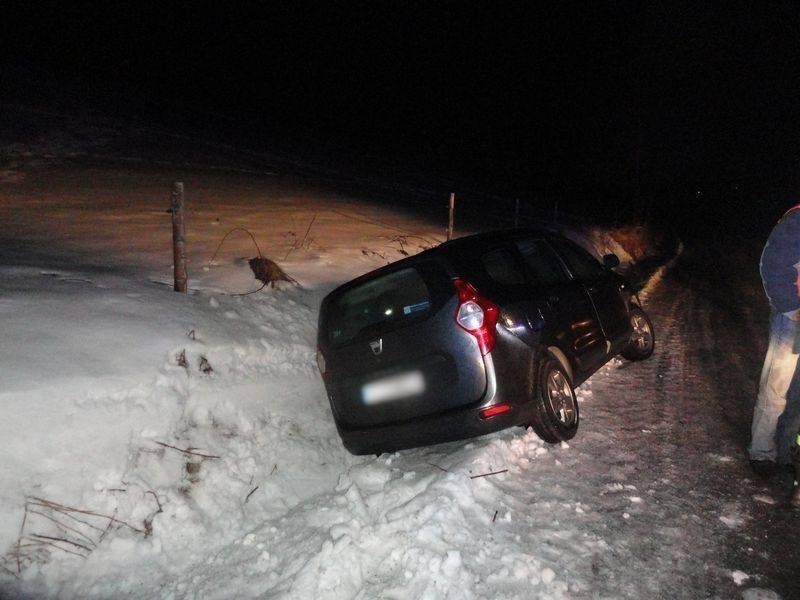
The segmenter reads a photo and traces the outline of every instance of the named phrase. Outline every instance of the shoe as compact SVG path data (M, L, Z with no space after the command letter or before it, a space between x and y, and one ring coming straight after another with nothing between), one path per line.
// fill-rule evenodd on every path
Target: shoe
M751 469L761 478L768 479L775 475L778 469L778 465L774 461L768 460L750 460Z

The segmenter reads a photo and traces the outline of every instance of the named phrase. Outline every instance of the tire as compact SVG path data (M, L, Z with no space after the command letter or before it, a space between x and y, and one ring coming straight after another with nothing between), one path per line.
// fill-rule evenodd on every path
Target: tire
M639 306L631 305L630 315L632 330L631 339L626 347L622 350L621 355L628 360L633 361L637 361L644 360L650 357L653 353L655 345L655 335L652 323L648 316Z
M549 443L556 443L572 439L577 432L580 420L580 416L577 399L571 381L560 363L550 355L545 355L541 360L536 379L533 383L532 400L534 416L530 425L541 439Z

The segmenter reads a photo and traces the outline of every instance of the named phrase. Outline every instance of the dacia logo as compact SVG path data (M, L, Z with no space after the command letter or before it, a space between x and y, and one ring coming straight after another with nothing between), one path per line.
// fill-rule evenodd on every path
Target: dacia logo
M382 338L378 339L370 342L370 347L374 355L378 355L382 353Z

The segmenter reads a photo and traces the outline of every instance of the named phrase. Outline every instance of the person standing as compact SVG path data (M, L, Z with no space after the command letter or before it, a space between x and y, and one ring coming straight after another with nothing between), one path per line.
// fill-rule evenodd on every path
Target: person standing
M795 445L793 449L794 455L795 480L800 482L800 433L798 433L795 441ZM800 508L800 486L796 486L792 495L790 502L793 507Z
M777 471L793 472L792 449L796 438L800 408L800 382L794 382L800 350L800 247L800 204L789 210L774 227L762 252L760 263L760 275L771 307L769 345L761 375L757 399L754 410L749 451L751 464L756 472L762 475L769 475Z

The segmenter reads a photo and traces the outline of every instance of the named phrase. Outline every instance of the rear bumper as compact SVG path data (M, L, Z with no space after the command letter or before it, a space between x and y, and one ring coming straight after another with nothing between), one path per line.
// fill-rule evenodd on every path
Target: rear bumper
M349 428L337 423L337 429L345 447L353 454L359 455L380 453L431 445L472 438L530 422L529 404L519 404L520 392L515 389L501 389L496 375L494 362L491 355L485 357L487 378L487 388L483 399L477 403L452 409L436 414L417 417L403 421L365 428ZM512 407L511 411L485 419L480 418L480 411L486 408L501 403L507 403Z
M344 445L352 454L360 455L381 453L466 439L498 431L525 422L520 407L516 406L509 412L487 419L481 419L478 412L487 406L482 402L479 406L455 409L447 412L366 429L347 429L337 426Z

